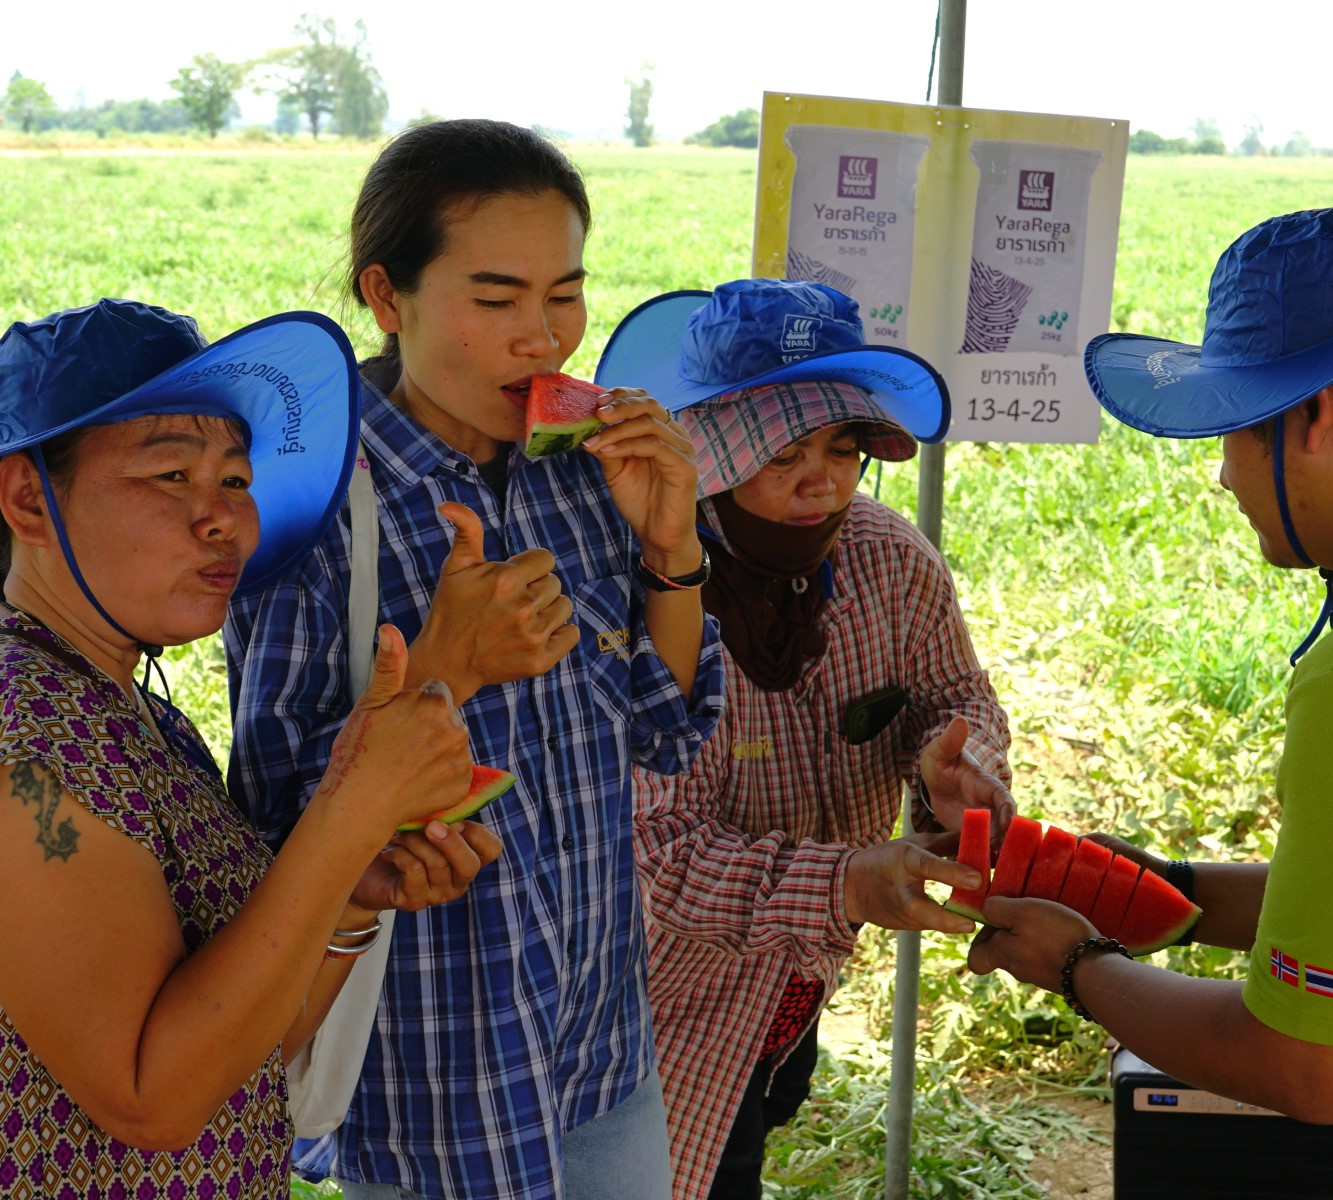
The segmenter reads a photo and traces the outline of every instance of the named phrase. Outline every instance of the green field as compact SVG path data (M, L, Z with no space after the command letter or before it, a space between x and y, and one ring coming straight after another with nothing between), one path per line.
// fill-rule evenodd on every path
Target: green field
M1016 794L1024 811L1078 829L1107 828L1176 856L1226 859L1268 855L1279 823L1272 797L1289 653L1319 607L1315 577L1264 568L1248 526L1216 482L1217 442L1164 443L1114 427L1092 448L962 444L947 451L945 544L979 651L1012 718ZM247 154L239 150L214 153L34 154L0 158L0 325L111 295L147 300L194 314L210 338L276 310L307 306L341 317L362 352L377 344L373 329L339 302L346 218L371 150ZM1025 1167L1033 1145L1052 1145L1071 1130L1042 1100L1011 1104L1015 1088L1100 1087L1099 1030L1074 1028L1061 1005L999 977L976 981L963 970L965 943L929 938L923 948L923 1050L914 1180L918 1196L1040 1196ZM675 287L704 287L748 273L755 175L753 153L663 147L573 146L592 191L595 224L588 250L590 332L569 369L589 375L617 318L646 297ZM1216 257L1237 234L1269 214L1324 204L1333 193L1333 161L1132 158L1128 168L1112 316L1114 328L1198 339L1207 280ZM773 1154L774 1197L871 1197L881 1189L879 1124L887 1043L868 1042L862 1054L827 1063L815 1101ZM225 751L225 698L215 641L175 655L177 697ZM893 940L868 935L834 1007L866 1014L872 1029L887 1033ZM1195 972L1234 973L1244 956L1190 948L1162 956ZM881 496L911 514L914 508L915 470L886 472Z

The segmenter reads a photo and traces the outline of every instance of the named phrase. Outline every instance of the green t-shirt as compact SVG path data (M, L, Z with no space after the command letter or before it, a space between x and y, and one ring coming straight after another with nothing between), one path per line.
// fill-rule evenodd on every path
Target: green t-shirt
M1311 1043L1333 1045L1333 634L1321 638L1296 666L1288 694L1285 748L1277 774L1277 794L1283 816L1280 833L1270 866L1260 918L1243 995L1249 1011L1264 1024L1284 1034Z

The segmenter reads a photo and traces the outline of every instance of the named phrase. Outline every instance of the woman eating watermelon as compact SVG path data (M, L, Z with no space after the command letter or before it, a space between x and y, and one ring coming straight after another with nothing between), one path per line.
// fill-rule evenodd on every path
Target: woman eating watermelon
M1244 982L1191 978L1125 957L1092 921L1048 900L988 899L982 911L988 923L968 959L978 973L1004 968L1017 978L1063 994L1075 1011L1096 1020L1123 1045L1160 1071L1202 1089L1318 1123L1333 1123L1333 906L1327 902L1330 854L1333 850L1333 743L1327 726L1333 709L1333 639L1319 638L1333 609L1333 208L1274 216L1242 235L1220 258L1212 275L1201 347L1133 334L1105 334L1090 342L1084 359L1089 381L1104 409L1126 424L1159 437L1223 439L1220 480L1249 520L1266 561L1285 568L1319 568L1329 587L1317 624L1292 657L1285 744L1275 783L1282 825L1271 863L1173 863L1120 841L1111 847L1178 885L1202 910L1192 937L1207 944L1251 951ZM1282 1184L1281 1162L1271 1176Z
M599 394L596 434L568 453L524 453L533 381L558 373L585 333L583 246L591 217L582 177L550 142L530 130L487 120L426 123L398 135L370 168L354 210L348 287L386 335L383 355L362 364L362 457L374 489L369 535L381 616L400 626L410 643L407 681L441 678L459 701L478 761L508 768L518 782L483 813L507 848L460 902L396 922L381 1004L347 1119L325 1142L304 1147L297 1160L310 1171L335 1173L347 1198L426 1196L542 1200L611 1194L653 1200L669 1196L665 1124L649 1034L644 940L630 826L630 763L663 773L684 770L715 726L724 691L716 628L704 620L698 590L709 569L693 520L697 474L691 442L656 399L630 386ZM349 504L292 578L236 605L227 634L237 718L232 787L265 837L280 843L306 802L349 703L348 593L355 559L366 539Z
M635 837L647 915L654 1027L666 1095L676 1200L759 1198L766 1133L790 1119L809 1091L819 1016L863 925L962 932L973 927L924 895L925 878L976 887L977 873L936 856L955 836L892 837L905 786L916 795L915 828L958 830L967 807L992 809L997 840L1014 812L1007 785L1007 721L973 650L945 563L910 521L856 489L868 459L903 461L949 428L945 385L926 363L904 350L865 344L855 300L819 283L738 280L708 292L673 292L641 304L614 332L598 370L599 383L640 381L672 410L696 443L699 467L698 523L715 570L703 593L704 606L720 623L728 667L728 700L719 729L687 774L669 778L636 771Z

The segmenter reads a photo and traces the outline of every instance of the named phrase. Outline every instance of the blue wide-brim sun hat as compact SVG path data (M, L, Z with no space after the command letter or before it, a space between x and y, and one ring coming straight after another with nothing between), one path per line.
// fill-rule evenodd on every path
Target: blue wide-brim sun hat
M1105 409L1122 422L1156 436L1187 439L1219 435L1260 424L1305 401L1333 382L1333 209L1300 211L1268 219L1240 236L1222 255L1212 273L1202 346L1121 332L1095 337L1085 349L1084 366L1092 390Z
M359 382L354 352L343 331L322 313L295 311L274 315L207 345L192 318L136 301L104 299L95 304L12 325L0 339L0 456L22 450L81 427L112 424L148 415L193 414L234 420L244 433L255 477L250 490L259 512L260 542L245 567L236 594L253 591L281 576L319 540L338 510L354 466L359 424Z
M884 411L884 416L924 443L939 442L947 433L950 421L948 391L941 377L924 359L902 348L866 344L855 299L824 285L801 281L746 279L723 284L713 291L683 290L663 294L639 305L622 320L607 343L594 378L601 387L629 386L645 390L673 413L728 393L783 382L831 382L848 384L868 391Z

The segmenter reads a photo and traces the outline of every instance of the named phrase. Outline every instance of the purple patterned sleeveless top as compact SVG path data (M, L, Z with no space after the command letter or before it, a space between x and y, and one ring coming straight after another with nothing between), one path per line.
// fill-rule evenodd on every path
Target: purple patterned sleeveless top
M271 863L271 855L231 803L207 747L191 723L155 696L152 709L167 746L158 742L119 687L53 633L20 614L0 621L0 764L35 760L56 774L71 797L99 819L147 848L160 863L189 953L230 920ZM118 1141L93 1124L32 1053L0 1007L0 1195L11 1200L265 1200L287 1196L291 1135L285 1078L278 1049L230 1098L191 1147L176 1151L137 1151ZM0 914L6 920L21 919L22 914Z

